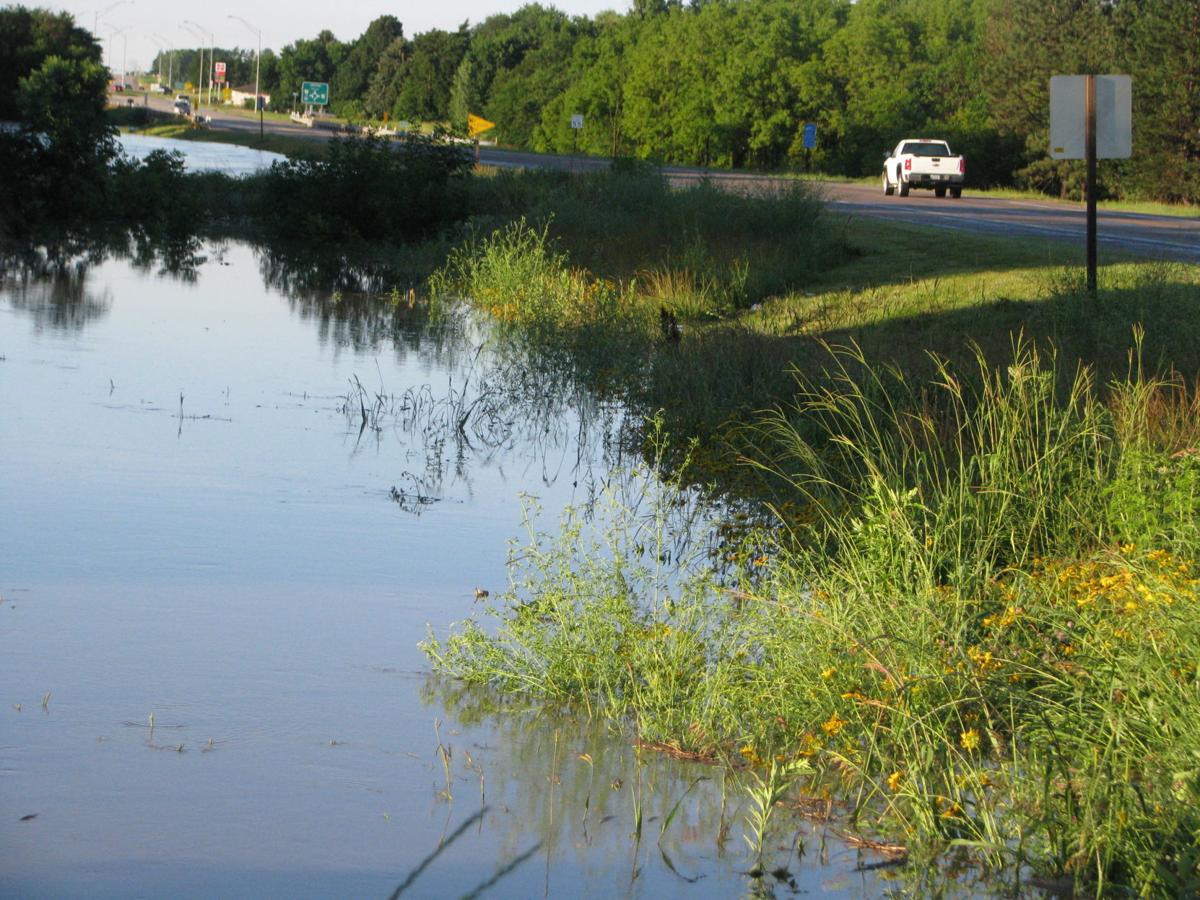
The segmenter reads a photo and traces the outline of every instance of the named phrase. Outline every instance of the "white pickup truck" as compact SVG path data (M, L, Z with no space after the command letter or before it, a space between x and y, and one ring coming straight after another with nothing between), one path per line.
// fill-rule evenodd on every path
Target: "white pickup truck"
M966 162L964 157L953 154L945 141L930 139L906 139L899 142L891 154L885 159L882 177L883 194L890 196L897 192L902 197L908 196L911 187L933 189L937 197L945 197L948 191L953 198L960 198L966 170Z

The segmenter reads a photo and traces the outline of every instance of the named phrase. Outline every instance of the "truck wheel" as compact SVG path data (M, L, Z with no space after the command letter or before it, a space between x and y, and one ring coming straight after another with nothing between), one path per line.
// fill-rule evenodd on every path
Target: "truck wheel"
M955 199L961 198L962 192L962 188L957 186L950 189L951 197Z
M882 174L882 182L883 192L885 196L892 196L894 192L894 188L889 182L886 171Z
M934 188L935 196L938 198L945 198L947 190L945 186L939 186Z
M897 182L898 192L900 197L906 197L909 195L910 187L909 183L903 181L902 176L899 176Z

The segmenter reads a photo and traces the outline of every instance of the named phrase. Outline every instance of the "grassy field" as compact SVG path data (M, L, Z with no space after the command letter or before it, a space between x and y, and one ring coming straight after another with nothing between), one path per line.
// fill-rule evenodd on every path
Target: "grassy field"
M430 282L434 297L467 296L537 345L569 351L580 377L652 414L646 458L665 483L637 506L612 510L609 532L589 543L584 521L568 512L558 533L534 534L514 556L511 592L490 610L491 624L469 621L425 646L437 669L462 679L578 706L629 728L646 746L760 772L760 780L842 800L857 831L902 846L913 863L958 861L989 871L993 888L1020 892L1031 876L1043 887L1089 894L1194 895L1200 887L1200 666L1200 271L1188 265L1106 258L1096 298L1086 293L1076 247L956 234L953 256L924 229L813 212L803 186L767 198L737 198L707 189L660 193L647 173L555 181L551 175L499 177L477 187L475 230ZM660 562L672 515L697 479L768 502L769 515L723 521L721 552L673 591ZM937 880L948 870L917 864L912 878Z

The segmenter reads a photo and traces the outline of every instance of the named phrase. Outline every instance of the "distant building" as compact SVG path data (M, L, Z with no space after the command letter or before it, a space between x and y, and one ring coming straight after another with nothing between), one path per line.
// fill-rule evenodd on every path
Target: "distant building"
M253 104L254 96L254 84L248 84L237 87L231 89L230 98L231 104L238 108L242 108L248 103ZM270 94L266 92L260 92L264 106L269 105L271 100Z

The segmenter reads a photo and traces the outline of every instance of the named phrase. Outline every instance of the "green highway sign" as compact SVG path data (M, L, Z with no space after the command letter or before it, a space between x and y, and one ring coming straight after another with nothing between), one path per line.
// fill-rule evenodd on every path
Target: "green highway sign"
M312 82L304 81L302 85L300 97L300 103L307 105L328 105L329 99L329 84L322 82Z

